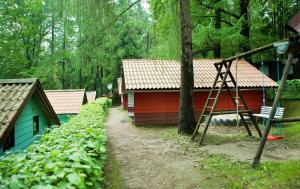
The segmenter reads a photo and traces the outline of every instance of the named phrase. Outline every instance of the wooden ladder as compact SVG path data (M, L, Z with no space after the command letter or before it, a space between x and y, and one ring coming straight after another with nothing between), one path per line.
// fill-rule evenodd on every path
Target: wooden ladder
M236 81L234 78L230 69L232 65L232 61L221 61L223 62L213 64L217 70L217 74L211 88L204 107L201 114L191 139L194 140L198 132L200 126L202 125L204 126L204 130L200 138L199 144L202 145L207 131L213 116L213 115L217 115L228 114L238 113L244 126L245 126L247 132L249 136L253 136L245 120L244 115L246 114L250 119L258 133L261 138L262 134L253 116L253 115L241 93ZM225 87L230 98L235 106L239 110L233 111L215 111L217 106L220 95ZM239 98L238 100L232 93L237 91ZM232 83L231 88L227 83ZM204 121L204 123L201 122Z

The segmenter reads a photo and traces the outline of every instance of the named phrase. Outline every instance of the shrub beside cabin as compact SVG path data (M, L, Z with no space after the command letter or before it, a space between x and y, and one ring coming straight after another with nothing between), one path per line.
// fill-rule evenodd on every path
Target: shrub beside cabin
M59 120L55 113L42 88L40 82L36 79L9 79L7 80L0 80L0 155L9 150L11 151L22 150L31 144L34 140L38 140L43 133L45 129L53 125L59 125Z
M119 92L121 96L123 108L128 110L129 116L133 117L135 125L173 124L177 124L179 115L180 77L180 62L173 60L122 60L122 77L118 80L119 86ZM249 107L255 112L259 112L262 105L262 87L270 88L277 87L277 84L267 76L246 61L239 59L237 69L234 62L231 69L235 78L235 70L237 70L237 81L243 95ZM214 63L220 61L220 59L197 59L193 61L194 63L194 107L196 119L199 117L207 98L210 89L217 73ZM224 91L220 96L217 108L216 110L235 110L235 107L228 94Z
M45 92L59 119L61 123L67 122L70 118L71 117L79 113L80 113L80 109L82 105L87 103L87 98L86 93L84 89L71 89L67 90L45 90Z

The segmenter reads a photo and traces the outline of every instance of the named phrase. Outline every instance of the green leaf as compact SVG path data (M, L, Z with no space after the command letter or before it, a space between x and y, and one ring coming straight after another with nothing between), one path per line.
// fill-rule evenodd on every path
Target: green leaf
M9 185L11 189L19 189L20 187L19 186L19 182L17 178L12 178L12 180L11 180Z
M67 176L69 182L75 185L77 185L81 184L82 180L81 182L81 178L78 174L74 173L72 173Z

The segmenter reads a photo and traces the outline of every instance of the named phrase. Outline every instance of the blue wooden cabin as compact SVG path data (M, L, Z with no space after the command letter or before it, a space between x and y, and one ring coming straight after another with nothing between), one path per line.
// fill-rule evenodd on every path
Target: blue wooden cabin
M29 146L33 141L38 140L43 133L45 129L54 125L59 125L59 120L55 112L46 96L38 79L7 79L5 80L0 80L0 155L7 151L15 151L22 150Z

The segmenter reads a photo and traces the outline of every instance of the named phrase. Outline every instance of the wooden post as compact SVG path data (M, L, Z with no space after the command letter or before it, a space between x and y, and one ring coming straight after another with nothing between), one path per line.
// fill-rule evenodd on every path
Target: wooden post
M281 97L283 89L284 89L289 71L291 66L294 55L291 53L289 53L285 68L281 79L281 83L276 94L272 107L264 132L254 159L253 164L252 162L252 167L257 167L259 164L262 153L267 139L267 137L270 131L272 119L274 118L276 111L277 107L277 103L278 103Z

